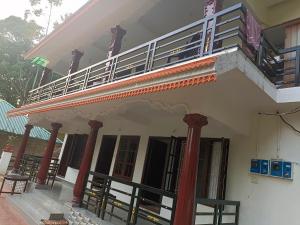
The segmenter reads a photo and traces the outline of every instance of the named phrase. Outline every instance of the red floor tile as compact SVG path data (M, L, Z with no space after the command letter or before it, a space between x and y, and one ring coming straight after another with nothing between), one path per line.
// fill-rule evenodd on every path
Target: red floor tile
M5 197L5 195L1 195L0 198L0 225L29 225L20 213L19 213L17 209L12 206L7 200Z

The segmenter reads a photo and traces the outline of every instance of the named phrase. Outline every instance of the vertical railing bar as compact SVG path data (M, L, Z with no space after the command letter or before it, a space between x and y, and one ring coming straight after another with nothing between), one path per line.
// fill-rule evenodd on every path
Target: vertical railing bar
M222 225L223 210L223 205L221 204L219 205L218 206L218 212L219 210L218 215L218 225Z
M88 68L84 77L84 80L82 90L86 89L89 77L91 68Z
M258 54L257 61L259 62L257 62L259 67L261 68L262 66L264 56L263 56L265 41L264 43L264 38L262 35L260 42Z
M238 225L239 223L239 216L240 204L238 204L240 203L236 204L236 210L235 221L235 225Z
M149 65L148 64L150 60L151 49L152 47L153 42L152 42L150 43L149 43L147 52L145 64L144 72L145 74L148 70Z
M218 204L216 204L214 208L214 214L213 221L213 225L217 225L218 217Z
M208 51L209 55L213 53L214 43L215 36L216 26L216 20L217 22L216 15L211 22L212 22L212 26L210 34L210 38L209 49Z
M104 220L105 214L107 203L109 196L110 189L112 180L110 179L108 179L106 190L105 196L102 208L101 219Z
M126 224L126 225L130 225L133 214L133 211L136 192L136 188L134 185L133 188L131 195L131 198L129 206L127 219Z
M112 67L113 66L110 76L109 74L109 82L113 81L115 76L115 72L117 67L119 57L116 57L114 60Z
M69 76L66 78L66 82L65 87L63 93L63 95L67 95L65 94L67 93L70 80L70 76Z
M202 26L202 39L200 49L200 57L202 57L204 53L204 52L206 41L207 28L208 22L209 21L205 20L203 25Z
M296 86L299 86L300 82L300 48L297 48L296 53L296 67L295 80Z
M137 223L137 219L139 211L139 207L141 199L141 190L140 188L138 189L137 200L135 210L133 218L133 225L135 225Z
M114 76L113 73L115 65L115 58L112 58L109 62L109 71L108 80L111 81L112 81ZM103 80L103 77L102 78Z
M49 99L52 99L54 90L55 88L55 84L54 82L51 86L51 89Z
M173 225L175 217L176 206L177 202L177 195L176 193L173 199L172 208L170 223L170 225Z
M148 71L151 71L153 67L154 61L155 52L156 52L157 41L156 40L153 44L151 52L152 52L151 55L150 61L149 64Z

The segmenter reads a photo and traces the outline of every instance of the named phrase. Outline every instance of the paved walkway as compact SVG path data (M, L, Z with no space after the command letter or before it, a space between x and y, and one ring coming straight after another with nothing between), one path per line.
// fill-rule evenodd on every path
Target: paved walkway
M22 216L18 210L7 200L5 195L1 195L0 198L0 225L29 225L26 221Z
M18 209L13 206L8 200L7 198L7 194L1 194L0 199L0 225L29 225L21 214L18 210ZM0 176L0 185L1 185L3 180L3 176ZM9 190L7 186L8 185L4 185L4 189L5 191Z

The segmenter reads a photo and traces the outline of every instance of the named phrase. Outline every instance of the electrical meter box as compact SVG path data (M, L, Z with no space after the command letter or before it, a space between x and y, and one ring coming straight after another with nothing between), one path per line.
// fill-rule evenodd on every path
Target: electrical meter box
M290 179L292 179L292 163L290 162L284 161L283 164L283 178Z
M251 165L250 172L253 173L258 173L259 175L260 171L261 165L261 160L257 159L252 159L251 161Z
M264 175L268 175L269 173L269 160L261 160L260 163L261 164L260 169L260 173Z
M271 160L271 164L270 168L271 176L279 177L283 177L283 161L281 160Z

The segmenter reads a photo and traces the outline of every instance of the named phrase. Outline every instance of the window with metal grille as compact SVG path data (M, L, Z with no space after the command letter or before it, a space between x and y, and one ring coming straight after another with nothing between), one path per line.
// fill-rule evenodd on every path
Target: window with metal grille
M121 136L120 139L117 156L116 159L114 169L113 176L132 181L132 178L134 170L136 158L137 153L140 139L140 136Z

